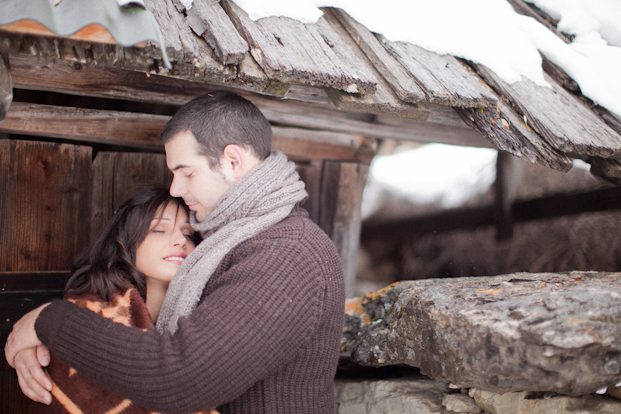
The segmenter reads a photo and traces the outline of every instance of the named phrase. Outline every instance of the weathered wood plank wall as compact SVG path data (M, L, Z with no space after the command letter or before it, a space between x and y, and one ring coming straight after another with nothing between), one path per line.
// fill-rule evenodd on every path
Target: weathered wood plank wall
M80 147L64 144L8 140L3 140L3 150L0 156L0 162L4 171L8 165L8 174L2 183L4 203L2 212L5 238L0 255L0 271L29 271L66 269L70 266L74 255L88 242L88 232L84 233L80 221L88 216L90 208L87 201L90 194L90 173L91 151L90 147Z

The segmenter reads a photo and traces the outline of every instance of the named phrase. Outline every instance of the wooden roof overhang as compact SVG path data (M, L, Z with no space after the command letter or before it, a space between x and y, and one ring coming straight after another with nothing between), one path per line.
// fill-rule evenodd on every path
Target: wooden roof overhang
M508 85L487 68L447 56L441 56L408 43L390 41L366 29L341 10L326 8L317 24L305 24L291 19L274 17L253 21L230 0L197 0L189 11L177 1L144 1L158 23L173 67L168 70L156 45L131 47L58 37L32 35L0 28L0 52L5 66L10 66L10 77L3 86L135 101L181 105L199 94L228 87L256 103L274 127L275 147L286 149L290 156L313 157L335 156L335 147L349 149L348 159L369 162L374 152L375 138L492 147L565 172L573 166L570 157L581 157L616 168L612 160L621 158L620 119L593 104L589 107L557 82L564 75L548 63L546 70L556 78L546 77L552 88L543 88L527 80ZM160 115L123 113L37 105L14 102L0 125L0 131L83 140L103 140L110 143L162 150L156 134L169 117ZM519 0L512 0L516 7L524 4Z

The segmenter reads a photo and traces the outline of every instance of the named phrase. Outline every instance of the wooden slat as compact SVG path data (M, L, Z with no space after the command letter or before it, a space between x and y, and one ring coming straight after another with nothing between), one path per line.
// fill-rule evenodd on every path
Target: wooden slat
M183 105L193 98L204 93L212 92L216 88L212 85L207 85L197 82L188 82L183 80L154 75L148 76L142 72L102 67L94 67L86 66L67 60L57 60L53 62L39 61L31 56L19 55L9 55L14 88L41 90L64 93L72 93L78 95L121 99L133 101L179 105Z
M9 231L11 223L10 197L11 191L10 181L11 151L11 142L8 138L8 134L0 133L0 263L2 263L7 257L10 244Z
M231 1L221 0L222 5L238 30L249 44L252 55L269 77L287 83L291 82L312 85L317 84L353 93L374 93L377 81L371 74L364 72L354 54L340 43L337 36L323 18L313 25L306 25L296 20L284 17L270 17L252 21L244 11Z
M346 46L350 50L357 55L357 59L364 67L367 72L372 74L377 80L377 87L375 93L362 95L356 94L351 94L335 89L328 89L327 91L329 96L336 107L342 110L357 112L366 112L380 114L385 114L423 121L427 120L429 113L428 107L421 103L408 103L401 100L397 97L392 89L358 46L336 17L331 11L333 9L324 9L324 19L339 37L339 42Z
M11 77L9 63L9 59L7 53L0 53L0 123L2 123L8 111L11 104L13 98Z
M273 150L283 151L289 158L302 161L318 160L322 159L344 161L356 161L369 164L375 154L377 143L373 140L361 136L296 128L273 127Z
M194 2L189 10L186 10L187 21L191 28L199 36L204 37L209 45L214 51L219 62L224 65L236 65L242 62L245 55L249 50L247 43L239 34L227 15L219 4L219 0L203 0Z
M504 152L498 152L496 167L496 179L494 183L495 195L496 227L496 238L499 240L506 240L511 238L513 234L514 221L512 207L516 198L517 192L523 181L523 163L518 159Z
M506 0L513 8L516 12L523 15L528 16L533 18L556 34L560 38L566 43L570 43L569 39L553 25L547 20L541 17L533 8L534 7L521 0Z
M66 270L58 271L45 271L31 272L27 271L17 272L0 272L0 292L31 291L63 291L66 283L70 275L70 271Z
M152 115L124 112L95 110L21 103L15 102L5 122L0 124L0 131L19 134L61 138L146 149L159 152L163 152L163 146L159 138L159 134L170 116ZM324 131L313 131L296 128L273 127L274 138L273 149L281 151L297 160L326 159L370 163L375 153L375 141L365 137Z
M239 87L248 90L259 91L265 94L280 97L284 96L287 92L290 84L270 79L268 77L261 68L249 52L248 52L238 67L237 76L234 80L228 83L229 85Z
M149 56L148 50L152 50L155 59L161 59L161 51L153 47L141 48L137 47L131 48L126 48L116 44L109 44L95 43L54 36L38 36L26 34L18 34L4 31L0 27L0 51L10 55L20 53L33 58L41 64L53 64L58 60L67 60L77 67L96 65L102 67L117 67L145 72L151 67L155 69L154 58Z
M256 104L270 121L277 124L315 129L320 129L361 135L366 137L421 142L438 142L447 144L490 147L490 144L485 141L478 132L463 123L461 127L443 124L433 124L409 119L390 116L345 112L336 112L332 109L319 105L302 102L297 102L285 105L280 101L261 99L256 99L252 96L247 97Z
M148 77L138 72L115 69L89 68L75 69L69 62L63 61L50 66L38 64L32 58L10 55L14 87L26 89L44 90L96 97L110 97L147 102L182 105L198 95L220 89L233 91L247 98L260 108L271 123L322 130L359 134L367 137L424 142L438 142L457 145L481 146L489 146L475 130L464 126L458 128L453 125L427 125L423 122L401 118L341 111L337 111L334 105L326 105L290 100L279 100L233 88L209 84L194 83L162 76L152 75ZM399 125L395 126L384 122L376 123L381 117L385 119L394 118ZM433 110L429 117L434 117Z
M159 138L160 132L170 117L165 116L113 111L107 111L33 104L14 102L4 122L0 124L0 131L29 135L57 137L90 142L104 142L110 144L135 147L162 151L162 145Z
M320 87L314 87L305 85L291 84L290 83L287 93L282 97L284 101L288 99L324 105L331 105L331 101L324 89Z
M413 218L371 223L362 223L362 240L396 240L422 234L475 228L493 225L495 221L494 206L484 206L449 210L436 214ZM515 202L512 207L512 211L515 222L531 221L599 211L615 210L621 208L621 188L615 187L595 190L579 194L561 194L529 200Z
M320 160L307 163L296 163L296 170L300 175L301 178L305 183L308 196L307 200L303 203L302 207L308 211L309 217L315 224L320 225L320 219L321 187L321 180L324 161Z
M533 163L544 165L553 169L566 172L572 168L573 163L568 156L552 147L536 133L506 105L502 105L494 109L487 108L483 109L461 108L455 108L456 112L462 115L463 119L477 129L499 149L519 157L524 156Z
M493 148L498 148L487 140L476 129L469 127L451 107L441 106L430 104L434 109L431 113L429 118L426 122L422 122L390 116L380 115L376 115L374 119L374 124L381 125L386 128L397 128L393 132L392 138L407 141L411 141L423 143L430 143L434 142L454 145L458 145Z
M130 197L138 184L147 181L155 181L169 187L172 180L172 175L166 165L164 154L99 152L92 164L92 195L90 220L91 240L95 238L114 212L126 199Z
M570 153L607 158L621 158L621 137L610 128L583 104L558 85L548 76L544 74L545 79L551 87L543 87L537 85L528 79L516 82L510 85L501 80L496 74L479 64L478 69L487 82L499 93L507 97L520 116L525 117L527 123L554 148L565 153Z
M418 83L424 90L429 102L443 105L463 107L485 108L496 104L497 98L480 80L477 76L469 72L461 62L451 55L441 55L426 50L414 44L403 42L393 42L389 41L381 35L376 35L382 44L416 79Z
M205 81L209 79L213 81L220 80L233 79L235 75L234 68L228 68L217 61L214 52L202 38L197 38L183 17L177 10L171 1L145 0L145 4L156 20L162 33L168 56L173 66L172 74L179 77Z
M406 102L415 103L427 101L425 93L406 69L399 62L394 59L367 28L356 21L341 9L330 9L333 14L350 34L352 38L373 64L376 69L389 84L399 98Z
M339 166L328 166L324 170L324 175L329 175L333 183L338 183L338 188L328 187L325 197L334 197L336 191L336 196L333 200L334 204L334 213L332 217L332 227L330 235L339 253L344 273L345 285L345 292L347 297L353 296L355 277L356 263L360 234L361 215L360 210L363 190L366 183L368 172L368 165L353 163L340 163ZM329 161L325 164L335 164Z
M3 245L11 247L0 251L0 271L25 271L56 270L69 268L76 253L85 246L88 240L88 226L84 226L84 220L89 213L91 148L70 145L38 142L16 141L10 140L8 152L3 154L4 162L9 161L9 179L1 184L8 188L7 204L0 213L7 216L3 219L6 224L9 243Z
M435 53L427 51L417 46L400 42L390 42L381 36L373 34L340 9L334 9L333 13L350 33L352 37L373 63L375 67L390 84L399 98L407 102L428 102L445 105L471 107L486 107L492 105L496 102L495 96L473 75L459 62L451 56L441 56Z
M45 303L49 302L56 298L61 298L63 295L63 291L24 291L22 292L0 292L0 332L10 332L14 323L22 317L26 313Z

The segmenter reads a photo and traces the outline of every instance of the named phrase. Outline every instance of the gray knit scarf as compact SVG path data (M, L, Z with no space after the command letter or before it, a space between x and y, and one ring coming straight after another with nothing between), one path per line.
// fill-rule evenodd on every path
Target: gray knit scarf
M160 311L156 326L161 333L167 330L172 333L176 332L178 319L183 316L188 316L196 308L205 286L224 256L240 243L256 235L284 219L292 210L295 205L307 197L304 184L295 170L295 164L287 160L286 156L280 152L273 152L269 157L234 184L225 194L214 211L202 222L197 222L193 211L190 218L192 227L202 235L204 239L182 264L170 284Z

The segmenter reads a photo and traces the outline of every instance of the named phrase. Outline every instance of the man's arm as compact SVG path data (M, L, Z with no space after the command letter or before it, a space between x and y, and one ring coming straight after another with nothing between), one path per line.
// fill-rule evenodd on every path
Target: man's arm
M177 333L160 335L153 329L146 331L119 325L68 302L57 301L42 312L36 325L37 333L61 361L113 391L151 409L173 413L185 413L218 406L238 397L254 384L288 363L310 339L316 329L323 302L325 285L317 265L311 257L291 250L289 241L281 240L269 244L270 251L249 245L243 263L232 265L230 269L211 280L209 295L188 318L181 318Z

